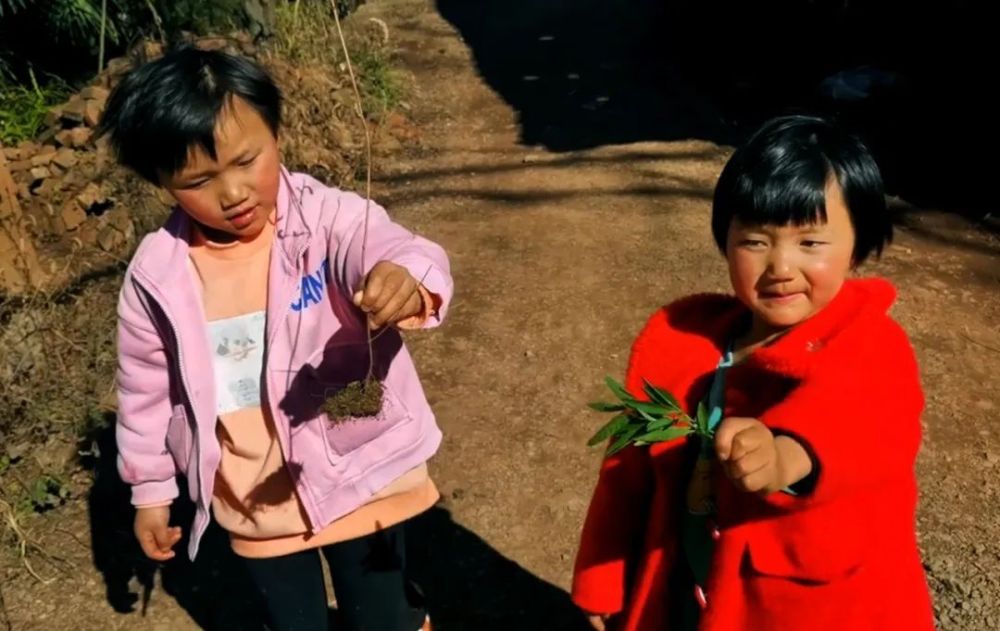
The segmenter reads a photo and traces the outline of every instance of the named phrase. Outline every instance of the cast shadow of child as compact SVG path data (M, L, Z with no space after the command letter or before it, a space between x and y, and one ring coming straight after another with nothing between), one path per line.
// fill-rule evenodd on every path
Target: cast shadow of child
M194 511L181 479L181 494L172 507L171 524L183 526L186 536L176 545L177 557L161 565L146 559L133 536L134 509L130 503L130 490L116 473L116 452L113 423L96 436L99 454L91 463L96 477L88 498L93 564L103 576L108 604L121 615L144 615L155 590L158 570L163 593L177 602L201 629L227 631L263 631L265 613L240 559L231 551L227 534L213 522L202 540L197 561L191 562L186 555L188 530ZM413 579L422 588L437 631L506 631L510 629L546 631L587 631L588 625L565 591L539 578L495 550L478 535L455 522L446 508L436 507L407 523L407 556Z
M184 537L175 547L176 557L167 563L159 564L145 557L133 534L134 509L130 503L130 489L119 477L115 463L117 455L113 419L111 423L95 437L99 455L87 464L93 467L95 480L88 497L93 566L103 575L108 603L118 614L145 615L154 591L158 571L163 592L176 601L201 628L212 630L257 631L263 629L264 614L248 576L240 560L231 552L227 534L213 522L203 537L196 562L190 561L187 554L188 532L194 513L194 505L188 498L186 484L180 479L180 494L171 509L171 524L184 528Z

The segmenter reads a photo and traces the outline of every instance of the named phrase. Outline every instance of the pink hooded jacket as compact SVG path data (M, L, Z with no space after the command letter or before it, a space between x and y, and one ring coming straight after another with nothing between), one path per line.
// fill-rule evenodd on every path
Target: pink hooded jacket
M385 385L383 409L376 418L331 423L319 409L327 393L368 374L366 321L351 301L351 294L374 264L385 259L403 266L442 302L436 314L424 326L434 326L444 318L453 290L448 259L442 248L392 222L383 208L371 203L364 270L361 265L366 201L357 195L330 188L307 176L283 171L277 204L277 228L269 266L263 402L274 418L287 467L314 533L367 502L370 497L402 474L427 461L436 451L442 439L410 356L398 332L391 329L376 339L375 372ZM191 219L178 209L161 229L145 237L126 271L118 307L118 466L122 479L132 486L132 503L141 506L177 498L176 474L184 475L197 510L191 530L189 554L193 559L209 520L215 474L220 461L213 368L200 294L188 266Z

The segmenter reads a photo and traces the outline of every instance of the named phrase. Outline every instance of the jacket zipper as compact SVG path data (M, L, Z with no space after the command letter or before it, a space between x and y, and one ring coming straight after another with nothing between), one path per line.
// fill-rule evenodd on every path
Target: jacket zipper
M195 470L198 476L197 485L199 499L204 508L205 502L201 486L202 478L200 451L200 442L197 436L198 421L195 406L190 395L190 388L184 367L183 352L179 336L178 329L169 313L140 280L133 275L133 281L139 290L137 293L147 312L152 318L152 312L149 301L154 303L171 328L173 344L177 352L178 362L178 369L185 399L190 409L195 430L188 429L192 435L192 452L191 457L195 462Z

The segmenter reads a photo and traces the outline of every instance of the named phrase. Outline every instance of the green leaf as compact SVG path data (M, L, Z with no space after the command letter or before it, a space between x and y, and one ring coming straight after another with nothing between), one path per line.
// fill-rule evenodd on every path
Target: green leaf
M643 429L643 426L638 424L630 427L619 436L609 447L606 456L611 456L628 446L632 441L633 437Z
M709 429L709 416L707 408L702 400L698 405L696 415L696 423L695 428L698 433L703 436L710 436L711 433Z
M636 443L641 442L645 444L669 441L690 434L692 430L688 427L668 427L668 428L652 431L639 435L635 437Z
M27 505L33 510L43 512L62 504L70 495L69 489L57 478L47 475L43 475L36 479L28 491Z
M587 444L592 447L603 442L618 432L629 424L629 418L623 414L619 414L613 418L596 432L593 437L589 440Z
M646 427L647 431L653 431L662 429L673 426L677 423L677 420L672 418L661 418L663 419L658 419L652 422L647 423Z
M658 404L639 401L633 401L626 404L626 407L637 412L644 412L647 414L652 415L658 418L662 417L670 411Z
M599 412L620 412L626 409L625 405L621 403L595 402L592 402L587 404L588 407L593 410Z
M650 423L655 422L660 419L660 417L654 416L645 411L641 409L637 409L633 411L636 412L642 420L644 425Z
M664 419L664 411L653 406L645 405L629 405L626 410L627 414L638 421L645 423L651 423Z
M25 0L0 0L0 17L4 17L4 6L7 5L10 14L12 15L20 9L25 8Z
M635 401L635 398L627 391L623 385L608 375L605 380L607 385L617 397L625 403Z
M667 391L654 386L648 381L643 378L643 384L644 390L651 400L668 408L672 411L680 409L679 403L673 395Z

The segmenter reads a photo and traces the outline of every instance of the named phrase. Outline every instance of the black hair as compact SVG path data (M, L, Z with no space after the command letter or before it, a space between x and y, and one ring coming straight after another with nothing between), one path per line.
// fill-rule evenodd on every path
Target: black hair
M107 134L119 162L154 184L159 184L160 174L174 174L185 166L191 147L200 146L212 159L216 159L214 132L220 112L237 96L254 108L277 137L281 116L281 92L272 79L259 65L246 58L217 51L206 51L184 45L130 72L113 90L97 130L98 135Z
M857 266L873 253L880 255L885 245L892 241L893 227L885 202L881 174L871 154L861 140L819 117L793 115L773 119L765 123L732 156L723 170L714 193L712 216L712 231L718 247L725 253L728 230L734 218L745 224L780 225L803 225L826 220L825 189L831 177L835 178L841 189L856 236L853 263Z

